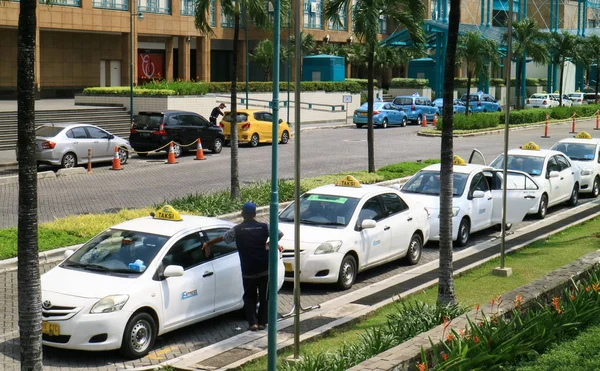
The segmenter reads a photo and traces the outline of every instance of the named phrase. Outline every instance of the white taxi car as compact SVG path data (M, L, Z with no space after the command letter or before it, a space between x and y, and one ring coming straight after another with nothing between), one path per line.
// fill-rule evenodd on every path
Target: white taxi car
M518 149L512 149L508 151L508 169L513 170L522 171L532 176L541 189L542 194L538 204L534 206L529 210L528 214L536 214L538 218L543 219L547 213L547 208L561 203L566 202L571 206L575 206L578 202L578 198L580 179L580 169L575 165L561 152L553 150L542 150L534 142L530 142ZM503 168L503 163L504 157L501 153L489 166L499 169Z
M243 291L240 260L235 244L218 243L210 247L211 256L206 257L201 244L220 235L232 227L233 223L215 218L186 215L181 216L171 206L164 206L153 216L126 221L103 231L67 257L63 262L42 276L42 337L44 345L60 348L96 351L118 349L128 358L140 358L152 349L156 337L170 331L243 307ZM283 285L284 266L280 257L278 284Z
M563 139L556 143L551 149L561 152L568 156L572 162L580 168L580 193L590 193L593 198L597 197L600 193L600 139L596 138L592 138L590 134L586 132L581 132L573 138L569 138Z
M341 289L349 289L355 281L358 272L401 258L409 264L415 264L419 262L423 245L429 240L429 228L427 213L423 206L404 198L396 189L373 185L361 185L355 178L348 176L335 185L328 185L315 188L300 196L300 281L314 283L337 283ZM285 235L279 242L283 247L283 259L286 270L285 279L292 282L295 268L294 261L294 214L295 204L293 203L279 214L279 228Z
M467 164L459 156L455 156L453 170L453 206L452 210L453 220L452 238L458 246L465 246L469 240L470 234L502 223L502 171L489 166L474 164ZM440 164L435 164L426 167L414 175L400 190L406 199L411 199L422 203L429 212L430 232L430 240L439 240L440 178ZM530 208L536 206L540 196L539 186L530 176L522 172L510 171L507 178L507 224L522 221Z

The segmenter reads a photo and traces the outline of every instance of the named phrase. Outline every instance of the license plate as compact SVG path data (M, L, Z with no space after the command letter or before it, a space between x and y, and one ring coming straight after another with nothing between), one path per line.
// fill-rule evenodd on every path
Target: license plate
M140 133L140 135L142 138L146 138L150 136L150 133L148 133L142 132L144 133Z
M362 116L367 116L367 112L360 112L359 115Z
M42 333L45 334L52 336L59 336L60 334L60 325L56 323L51 323L46 321L42 321Z
M292 264L288 262L284 262L285 271L288 272L293 272Z

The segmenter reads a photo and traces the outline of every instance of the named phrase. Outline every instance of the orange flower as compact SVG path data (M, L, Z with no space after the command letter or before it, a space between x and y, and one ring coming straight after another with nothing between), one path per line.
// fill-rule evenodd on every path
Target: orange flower
M453 334L448 334L447 337L447 341L450 342L452 341L454 337Z
M593 292L598 292L600 289L600 283L594 283L596 284L592 284L592 289L595 291Z
M560 308L560 298L558 297L554 297L552 300L552 305L553 307L559 315L562 312Z
M477 303L474 307L474 309L478 312L480 309L480 305L478 304Z
M492 309L495 303L494 297L493 299L492 297L491 304Z
M590 286L587 286L585 289L585 291L589 293L590 289Z
M465 330L464 329L460 329L459 332L460 336L463 337L464 337L465 333Z
M421 362L417 362L416 365L417 369L420 371L425 371L427 366L426 363Z
M480 342L480 338L478 336L474 336L473 339L474 343L477 344Z
M518 294L517 294L514 300L515 306L516 307L518 308L520 305L522 301L522 296Z
M443 361L446 361L448 357L448 355L444 352L441 353L441 354Z
M576 297L574 296L576 295L571 294L570 296L570 300L573 301L574 301Z

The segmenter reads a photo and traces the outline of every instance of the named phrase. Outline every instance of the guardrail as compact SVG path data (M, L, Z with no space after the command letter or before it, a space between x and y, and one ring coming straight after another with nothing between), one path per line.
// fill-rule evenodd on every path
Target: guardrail
M331 112L345 112L346 109L345 104L337 104L335 105L318 103L300 102L300 106L309 109L324 107L331 110ZM248 103L255 102L266 103L266 107L273 108L273 102L269 100L258 99L254 98L248 98ZM287 108L293 106L293 102L285 100L279 102L279 107ZM230 102L230 96L217 96L217 98L225 98L228 100L218 100L219 102L223 102L225 103ZM246 98L238 98L240 104L246 104ZM259 106L265 106L264 104Z

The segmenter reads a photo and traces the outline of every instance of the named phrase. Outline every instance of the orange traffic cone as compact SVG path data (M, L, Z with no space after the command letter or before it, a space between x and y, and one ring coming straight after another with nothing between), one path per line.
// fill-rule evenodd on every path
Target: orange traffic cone
M423 118L421 126L423 127L427 127L427 119L426 115L423 115Z
M122 170L119 155L119 150L118 146L115 146L115 151L112 163L112 167L111 170Z
M175 164L177 163L173 147L173 143L171 140L170 145L170 146L168 154L167 164Z
M205 160L204 153L203 155L203 150L200 138L198 138L197 143L197 147L196 156L195 160Z
M433 122L433 126L436 127L437 127L438 115L436 114L434 114Z

